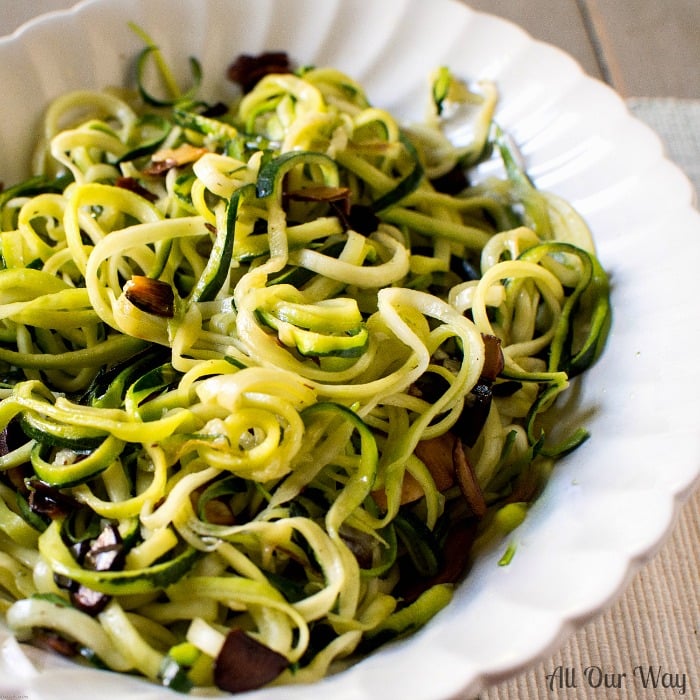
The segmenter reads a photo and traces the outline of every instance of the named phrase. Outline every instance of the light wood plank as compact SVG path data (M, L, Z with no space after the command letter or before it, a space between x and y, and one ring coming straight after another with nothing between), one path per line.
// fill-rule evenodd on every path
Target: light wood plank
M592 0L580 0L584 13L588 13L592 30L603 58L605 73L613 87L624 96L657 96L687 98L700 98L700 0L694 0Z
M546 42L564 50L577 60L587 73L597 78L602 77L595 52L587 34L587 30L577 4L576 0L542 0L522 2L515 2L511 0L465 0L466 4L475 9L499 16L516 23L537 39Z

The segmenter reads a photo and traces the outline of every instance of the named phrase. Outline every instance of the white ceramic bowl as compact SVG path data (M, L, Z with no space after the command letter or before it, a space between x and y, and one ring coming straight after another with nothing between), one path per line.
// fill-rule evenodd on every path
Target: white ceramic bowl
M700 346L695 271L700 248L700 215L691 207L691 184L663 155L657 136L630 115L619 97L605 86L585 76L575 62L560 51L536 41L512 24L448 0L88 0L73 11L49 14L0 42L0 179L8 184L27 174L28 159L41 113L49 99L72 88L98 88L126 82L140 40L126 27L131 20L148 30L184 77L188 55L198 56L205 69L204 95L226 95L225 67L239 53L283 48L298 62L337 66L365 84L373 103L393 110L407 120L423 116L427 74L442 63L463 76L496 80L502 94L497 119L516 141L537 184L561 194L575 204L593 229L600 257L613 280L614 323L603 359L588 373L568 412L590 429L593 438L559 464L546 491L515 535L518 550L509 567L497 566L500 549L480 560L449 606L421 632L310 688L294 687L257 691L256 699L327 697L342 700L399 697L405 700L432 700L477 692L485 682L510 675L554 648L569 630L599 612L620 591L636 567L657 547L672 523L680 501L700 475L699 386L695 349ZM102 698L155 699L170 694L145 682L82 668L31 649L28 658L0 627L0 693L59 700L75 697L76 690Z

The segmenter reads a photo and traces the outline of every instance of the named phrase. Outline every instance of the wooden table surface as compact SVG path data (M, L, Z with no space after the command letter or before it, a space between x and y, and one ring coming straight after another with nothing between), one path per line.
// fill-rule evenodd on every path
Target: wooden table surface
M700 98L700 0L527 0L521 3L514 0L466 0L470 6L514 21L536 38L562 48L579 61L587 73L605 81L624 97L661 97Z

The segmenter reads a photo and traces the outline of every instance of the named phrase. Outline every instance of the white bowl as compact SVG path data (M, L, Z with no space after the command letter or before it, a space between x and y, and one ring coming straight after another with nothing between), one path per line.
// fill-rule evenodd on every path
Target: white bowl
M515 535L518 551L509 566L497 566L500 549L480 559L450 605L414 637L381 650L355 666L312 687L289 687L256 691L256 699L330 697L339 700L400 697L404 700L430 700L477 692L486 681L505 678L553 649L572 628L599 612L620 591L638 565L655 550L671 525L680 502L700 475L699 385L695 351L700 344L696 295L696 261L700 252L700 216L693 208L690 182L664 157L657 136L630 115L619 96L584 74L571 58L554 48L535 41L516 26L449 0L130 0L88 0L72 11L48 14L0 42L0 179L9 185L27 174L28 160L42 111L50 99L72 88L100 88L125 82L141 42L126 26L130 20L147 29L184 77L189 55L199 57L205 69L203 95L226 95L225 68L238 53L283 48L299 63L336 66L364 83L373 102L409 120L423 115L427 74L442 63L464 76L496 80L502 95L496 117L518 144L536 184L570 199L592 226L600 258L612 277L614 320L608 346L600 362L587 374L570 410L588 426L593 438L559 464L545 492ZM159 698L171 694L146 682L83 668L31 649L26 654L0 627L0 693L58 700L75 697L75 690L103 698Z

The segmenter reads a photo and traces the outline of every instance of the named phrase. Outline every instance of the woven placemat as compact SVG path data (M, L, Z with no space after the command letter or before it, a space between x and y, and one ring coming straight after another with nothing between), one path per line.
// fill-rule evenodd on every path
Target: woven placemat
M657 553L634 577L625 592L602 614L574 633L560 650L516 677L489 688L480 694L480 700L601 700L611 698L618 700L652 700L679 697L700 699L700 490L696 490L684 505L669 538ZM700 100L637 98L628 101L629 110L655 130L663 141L668 156L684 170L695 186L696 201L700 201ZM698 316L688 320L697 324Z
M668 156L681 167L693 183L697 193L700 193L700 100L681 100L670 98L636 98L628 100L628 105L633 114L653 128L659 135L664 143Z

